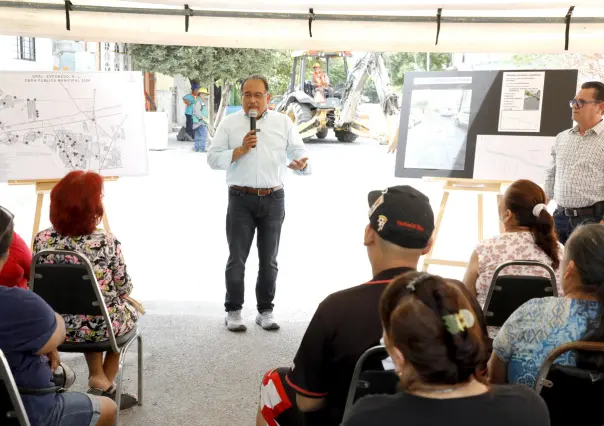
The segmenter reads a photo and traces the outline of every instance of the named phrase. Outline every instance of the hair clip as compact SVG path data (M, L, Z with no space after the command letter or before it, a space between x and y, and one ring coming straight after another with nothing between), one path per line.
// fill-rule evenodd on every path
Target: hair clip
M447 330L454 335L472 327L475 323L475 318L473 314L469 310L465 309L461 309L458 313L442 316L443 321Z
M543 210L546 210L547 208L546 204L540 203L538 204L537 204L533 207L532 212L533 215L538 218Z
M423 273L416 277L412 280L406 285L406 289L411 292L415 292L416 290L416 286L421 282L431 277L431 275L427 273Z

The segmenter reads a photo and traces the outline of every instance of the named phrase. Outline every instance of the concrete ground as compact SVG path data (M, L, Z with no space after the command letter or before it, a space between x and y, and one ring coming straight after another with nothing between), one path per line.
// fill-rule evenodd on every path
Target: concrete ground
M330 293L371 279L371 271L362 242L364 228L367 222L367 191L398 184L412 184L426 193L437 212L442 193L440 184L394 178L394 156L372 140L360 139L354 143L338 143L331 134L326 141L307 143L313 170L313 176L301 177L288 174L286 181L286 215L279 258L280 269L275 313L282 326L279 332L267 333L254 325L254 288L257 257L254 248L249 258L244 312L249 328L246 334L231 334L223 326L224 268L227 256L224 226L227 198L224 172L210 170L206 163L206 154L192 152L192 144L176 142L173 134L167 151L150 151L148 176L124 178L106 184L105 204L112 230L122 243L127 265L135 286L133 296L143 302L148 312L139 322L144 336L144 405L122 413L119 424L126 426L179 425L186 426L253 425L261 376L268 368L290 364L309 320L319 302ZM435 255L455 260L468 260L476 240L476 197L464 194L451 196ZM30 239L35 203L34 187L0 185L0 199L15 215L17 230L26 240ZM63 359L73 366L78 376L74 389L86 390L86 367L82 356L65 354ZM126 391L136 392L136 348L134 344L127 359L125 378ZM494 197L485 197L485 219L488 237L498 231ZM463 277L463 268L435 268L430 271L456 278ZM46 200L42 226L49 226Z

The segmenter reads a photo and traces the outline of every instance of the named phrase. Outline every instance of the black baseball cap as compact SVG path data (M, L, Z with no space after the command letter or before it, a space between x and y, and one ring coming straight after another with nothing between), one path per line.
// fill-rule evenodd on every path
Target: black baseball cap
M428 199L423 193L410 186L404 185L387 188L382 191L373 191L368 194L368 199L370 208L369 217L371 226L381 238L398 246L411 249L423 249L427 246L434 230L434 214Z

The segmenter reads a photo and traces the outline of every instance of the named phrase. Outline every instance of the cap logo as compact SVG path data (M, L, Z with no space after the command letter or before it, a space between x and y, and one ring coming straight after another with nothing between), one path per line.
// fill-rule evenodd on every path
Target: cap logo
M371 217L377 209L378 207L384 203L384 195L382 194L374 203L371 207L369 211L369 217Z
M388 218L387 217L383 215L379 215L377 225L378 223L378 232L381 232L383 229L388 220Z
M422 232L425 230L421 225L413 223L397 220L397 225L403 227L405 227L417 230Z

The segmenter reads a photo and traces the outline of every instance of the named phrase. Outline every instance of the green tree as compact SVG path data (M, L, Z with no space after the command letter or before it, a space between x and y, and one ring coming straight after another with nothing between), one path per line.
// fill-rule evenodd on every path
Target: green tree
M384 55L385 62L391 76L393 86L398 87L402 87L404 80L404 75L406 72L421 71L428 71L427 66L428 54L430 59L429 71L442 71L451 66L453 56L449 53L416 53L398 52Z
M275 66L267 77L270 85L270 91L273 96L281 95L285 94L289 85L291 77L291 72L293 61L290 51L273 51L274 58L273 59Z
M247 76L253 74L272 74L275 68L283 59L283 55L269 50L261 49L218 48L210 47L132 44L129 49L134 60L134 65L137 70L152 72L157 72L167 75L181 75L204 86L211 87L215 83L222 87L220 106L213 120L211 120L210 133L217 127L224 116L231 92L236 83ZM214 112L212 96L210 97L210 113Z
M513 60L514 64L519 68L530 69L577 69L579 72L579 84L586 81L593 80L604 81L604 54L600 53L586 54L568 54L532 54L514 55Z

